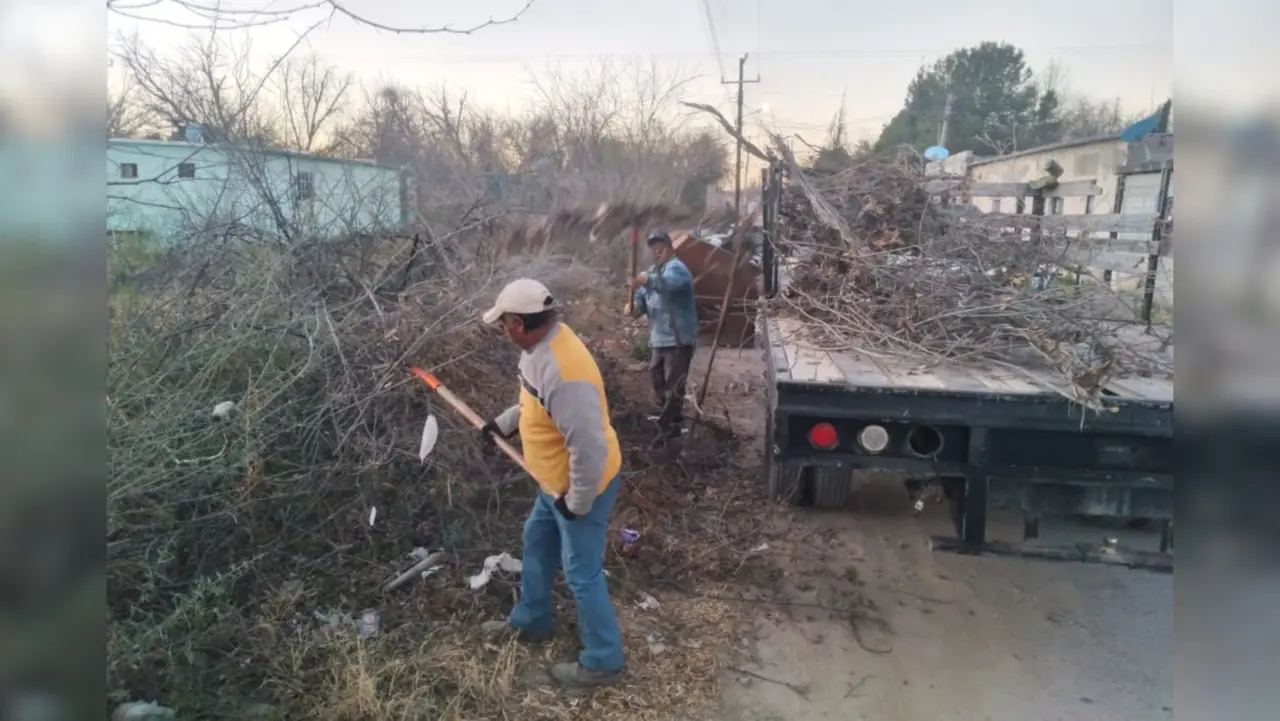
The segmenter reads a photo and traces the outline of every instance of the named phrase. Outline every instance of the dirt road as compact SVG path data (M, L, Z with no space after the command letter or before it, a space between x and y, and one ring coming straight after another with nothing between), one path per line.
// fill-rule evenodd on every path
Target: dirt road
M787 571L778 588L761 590L755 626L744 638L725 677L725 719L748 721L872 720L879 721L1082 721L1086 720L1131 721L1172 718L1172 576L1089 565L960 556L930 551L927 536L950 534L942 507L930 507L919 519L911 515L905 494L897 480L880 478L861 481L847 509L839 512L773 510L771 552ZM725 392L715 395L744 399L730 411L736 426L750 428L762 414L753 386L759 383L750 352L733 352L716 374ZM1124 543L1156 544L1154 538L1082 524L1044 522L1043 541L1075 537L1096 542L1104 535L1121 535ZM996 514L989 536L1016 541L1022 525Z

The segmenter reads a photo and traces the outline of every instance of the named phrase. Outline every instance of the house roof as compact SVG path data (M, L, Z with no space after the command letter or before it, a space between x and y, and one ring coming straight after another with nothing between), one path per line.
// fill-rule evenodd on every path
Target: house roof
M1117 134L1070 140L1027 149L1004 155L973 159L967 165L971 167L1038 154L1093 144L1113 142L1119 142L1122 138Z
M267 155L303 159L347 165L360 165L398 171L395 166L382 165L371 159L359 159L341 158L281 148L266 148L253 149ZM203 149L221 149L217 143L194 143L178 140L160 140L129 138L121 138L109 138L107 142L108 146L127 146L160 147L180 149L186 149L193 153Z

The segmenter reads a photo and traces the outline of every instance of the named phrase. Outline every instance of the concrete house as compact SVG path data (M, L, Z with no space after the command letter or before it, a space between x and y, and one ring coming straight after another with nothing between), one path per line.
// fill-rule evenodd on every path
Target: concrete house
M1051 197L1045 214L1057 215L1127 214L1156 216L1162 203L1161 190L1165 187L1167 207L1171 218L1173 193L1172 168L1172 133L1149 136L1136 143L1127 143L1117 135L1069 141L1033 148L996 157L965 158L963 169L947 168L948 172L966 175L970 183L1025 183L1042 176L1047 163L1055 160L1063 170L1060 182L1095 180L1101 194L1085 197ZM1134 289L1142 285L1148 256L1118 252L1103 255L1090 264L1113 280L1113 287ZM1172 305L1174 262L1172 254L1161 257L1156 277L1156 303L1167 306ZM981 211L1007 213L1030 212L1013 198L974 197L973 202ZM1151 235L1118 233L1117 238L1129 240L1148 239Z
M337 237L345 234L400 231L407 225L409 188L402 170L365 161L332 158L273 148L250 148L191 142L112 138L107 143L107 232L146 234L167 243L209 233L237 233L285 236Z

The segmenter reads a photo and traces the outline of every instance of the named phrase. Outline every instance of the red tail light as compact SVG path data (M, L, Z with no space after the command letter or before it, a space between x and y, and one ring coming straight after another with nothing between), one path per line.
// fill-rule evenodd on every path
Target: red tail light
M812 427L808 433L808 439L810 443L815 449L824 450L830 450L836 447L838 440L838 434L834 426L828 423L818 423Z

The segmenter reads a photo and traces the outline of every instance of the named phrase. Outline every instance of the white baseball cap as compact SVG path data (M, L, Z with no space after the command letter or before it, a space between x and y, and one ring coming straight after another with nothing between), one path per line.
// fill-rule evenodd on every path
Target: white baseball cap
M519 278L507 284L498 295L493 306L482 315L483 323L494 324L505 314L535 314L551 309L554 305L554 299L549 290L540 282L527 278Z

